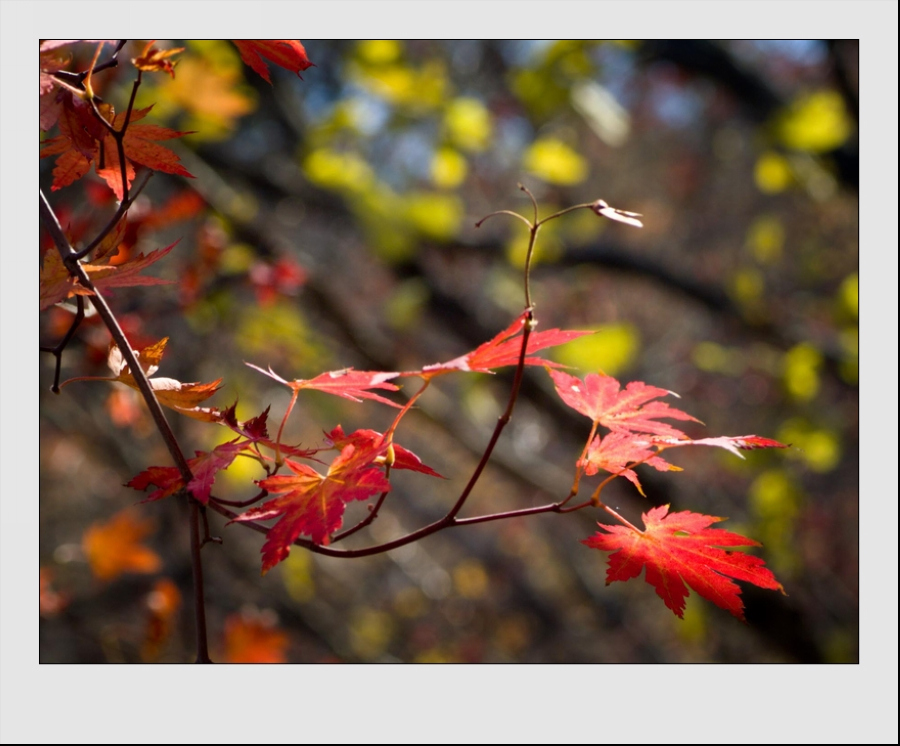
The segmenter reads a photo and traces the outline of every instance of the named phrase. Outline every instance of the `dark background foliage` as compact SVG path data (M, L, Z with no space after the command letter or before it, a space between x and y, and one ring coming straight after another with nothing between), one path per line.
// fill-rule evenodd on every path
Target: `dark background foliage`
M596 198L645 215L641 232L575 212L542 230L533 284L540 328L598 329L593 341L557 353L581 375L600 368L624 381L640 380L680 393L678 406L704 421L691 434L764 435L794 444L792 451L758 454L676 453L682 473L642 472L646 500L625 482L611 485L606 499L634 520L653 504L729 517L726 527L757 538L788 596L746 588L747 626L691 594L685 621L676 619L643 581L605 587L605 557L578 542L593 532L598 515L542 516L448 531L387 555L352 561L317 557L295 548L288 562L259 579L259 535L210 519L225 545L204 549L211 634L215 640L233 613L277 615L291 661L681 662L854 662L859 657L858 156L858 43L814 41L778 42L305 42L313 67L300 80L279 68L270 87L244 67L226 42L187 42L173 82L161 75L140 89L138 105L155 104L155 122L196 133L175 146L195 181L155 176L134 212L195 189L209 209L161 229L146 225L136 235L141 251L182 239L158 271L177 286L116 291L112 302L136 339L172 338L160 374L192 382L224 378L220 407L237 400L242 420L270 405L279 419L289 394L243 365L245 360L295 379L336 368L403 370L454 357L488 340L520 312L524 227L500 217L475 230L474 222L495 209L531 210L516 183L532 189L543 213ZM103 383L74 383L52 396L52 359L41 360L41 562L70 603L41 620L41 661L136 661L146 657L146 597L155 576L127 575L107 584L93 578L80 550L83 530L141 498L122 484L149 465L169 464L158 434ZM381 517L353 545L381 541L441 516L468 478L504 404L510 377L442 378L400 429L399 440L450 480L401 475ZM588 423L558 402L543 371L529 371L515 417L467 509L472 513L539 505L566 495ZM333 426L386 428L393 414L374 402L350 406L314 393L302 398L287 428L292 441L316 445ZM167 500L139 508L157 524L150 543L188 599L190 567L181 505ZM104 373L105 331L86 326L64 360L64 376ZM82 183L51 195L54 205L74 223L112 209L90 203ZM214 427L180 419L174 423L185 451L207 450L222 439ZM192 641L189 605L155 660L187 660ZM254 474L235 465L217 479L216 493L240 500ZM103 96L122 105L133 78L126 65L104 83ZM65 311L42 313L42 345L65 328ZM52 163L42 162L41 187L49 193Z

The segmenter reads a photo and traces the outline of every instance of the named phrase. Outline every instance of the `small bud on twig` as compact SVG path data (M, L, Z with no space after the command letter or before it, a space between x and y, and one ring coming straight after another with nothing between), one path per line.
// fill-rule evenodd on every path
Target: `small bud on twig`
M642 214L617 209L612 207L604 200L599 199L591 205L591 209L598 215L630 225L640 228L643 227L643 223L638 219Z

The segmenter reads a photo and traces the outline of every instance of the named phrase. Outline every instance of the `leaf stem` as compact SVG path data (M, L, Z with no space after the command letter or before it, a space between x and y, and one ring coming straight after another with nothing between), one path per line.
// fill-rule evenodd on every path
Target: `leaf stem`
M510 395L506 409L498 419L489 442L476 468L456 503L447 515L447 518L452 519L459 513L487 464L503 430L510 420L514 409L523 378L528 341L535 323L532 307L527 307L520 354Z

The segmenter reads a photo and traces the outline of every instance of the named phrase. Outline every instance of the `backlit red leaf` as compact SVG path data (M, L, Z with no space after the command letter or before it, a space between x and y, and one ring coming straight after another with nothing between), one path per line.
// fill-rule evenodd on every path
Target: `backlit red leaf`
M657 455L652 443L646 436L642 437L628 432L611 432L601 439L599 436L595 437L587 451L585 473L589 476L597 473L600 469L624 477L634 484L643 495L643 490L636 473L629 467L641 462L653 467L660 471L681 470Z
M693 417L664 403L650 400L673 393L641 382L630 382L623 391L615 378L591 373L583 380L559 371L549 371L558 393L564 402L572 408L613 431L625 431L645 433L672 438L686 438L685 434L668 424L658 421L662 418L699 422Z
M187 490L200 502L205 505L208 501L213 483L218 472L228 468L236 457L244 450L249 447L249 443L232 441L218 446L210 452L196 451L196 457L187 461L194 477L187 483ZM155 501L169 496L179 491L185 484L177 467L161 467L155 466L143 471L125 485L141 491L151 486L159 487L156 491L150 494L143 502Z
M471 352L447 362L426 366L420 371L407 372L402 375L417 375L428 377L453 371L492 372L496 368L518 364L521 355L522 341L520 335L523 331L527 316L527 311L519 317L506 329ZM526 352L527 356L539 350L565 343L582 336L593 333L589 331L562 331L557 328L541 332L534 332L529 337ZM555 367L565 367L556 363L533 357L525 357L525 364Z
M358 402L364 399L374 400L400 409L398 404L370 391L372 389L394 391L398 390L398 386L386 382L400 374L393 372L356 371L352 368L323 373L312 379L298 379L287 381L276 374L271 368L267 371L253 364L245 363L250 367L286 385L296 391L302 389L313 389Z
M310 467L290 460L284 461L294 475L276 475L257 482L261 487L281 496L250 510L238 517L233 521L280 519L268 532L261 551L263 556L262 571L266 572L289 555L291 545L301 534L309 536L314 543L327 544L330 537L341 525L346 503L355 500L364 500L374 494L389 491L390 483L374 460L386 452L386 445L377 450L358 451L353 445L347 445L329 468L327 475L323 476Z
M339 425L326 435L333 448L341 450L347 445L351 444L360 449L368 449L381 448L383 435L373 430L367 429L360 429L348 435L344 435L343 428ZM423 463L420 458L410 451L396 443L392 441L393 458L392 469L405 469L415 471L439 478L445 478Z
M682 619L689 587L706 599L744 620L743 604L740 598L740 587L731 579L749 582L763 588L784 591L782 586L760 558L737 551L728 551L720 547L740 547L759 546L758 542L731 532L708 527L725 519L685 511L668 514L668 505L651 509L643 518L646 528L642 533L625 526L610 526L599 524L602 531L582 542L590 547L610 552L607 583L635 579L646 566L646 580L674 613Z
M299 40L233 40L244 62L268 82L271 83L268 66L263 57L292 72L299 73L314 65L309 61L304 48Z

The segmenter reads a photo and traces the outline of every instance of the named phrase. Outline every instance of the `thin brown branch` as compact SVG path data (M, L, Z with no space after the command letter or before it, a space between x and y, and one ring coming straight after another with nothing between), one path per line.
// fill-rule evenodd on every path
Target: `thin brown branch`
M53 348L41 346L41 351L51 353L56 357L54 380L50 390L54 393L59 394L61 389L59 384L59 380L61 372L61 364L62 354L81 322L85 316L83 296L76 296L77 311L69 328L62 340Z

